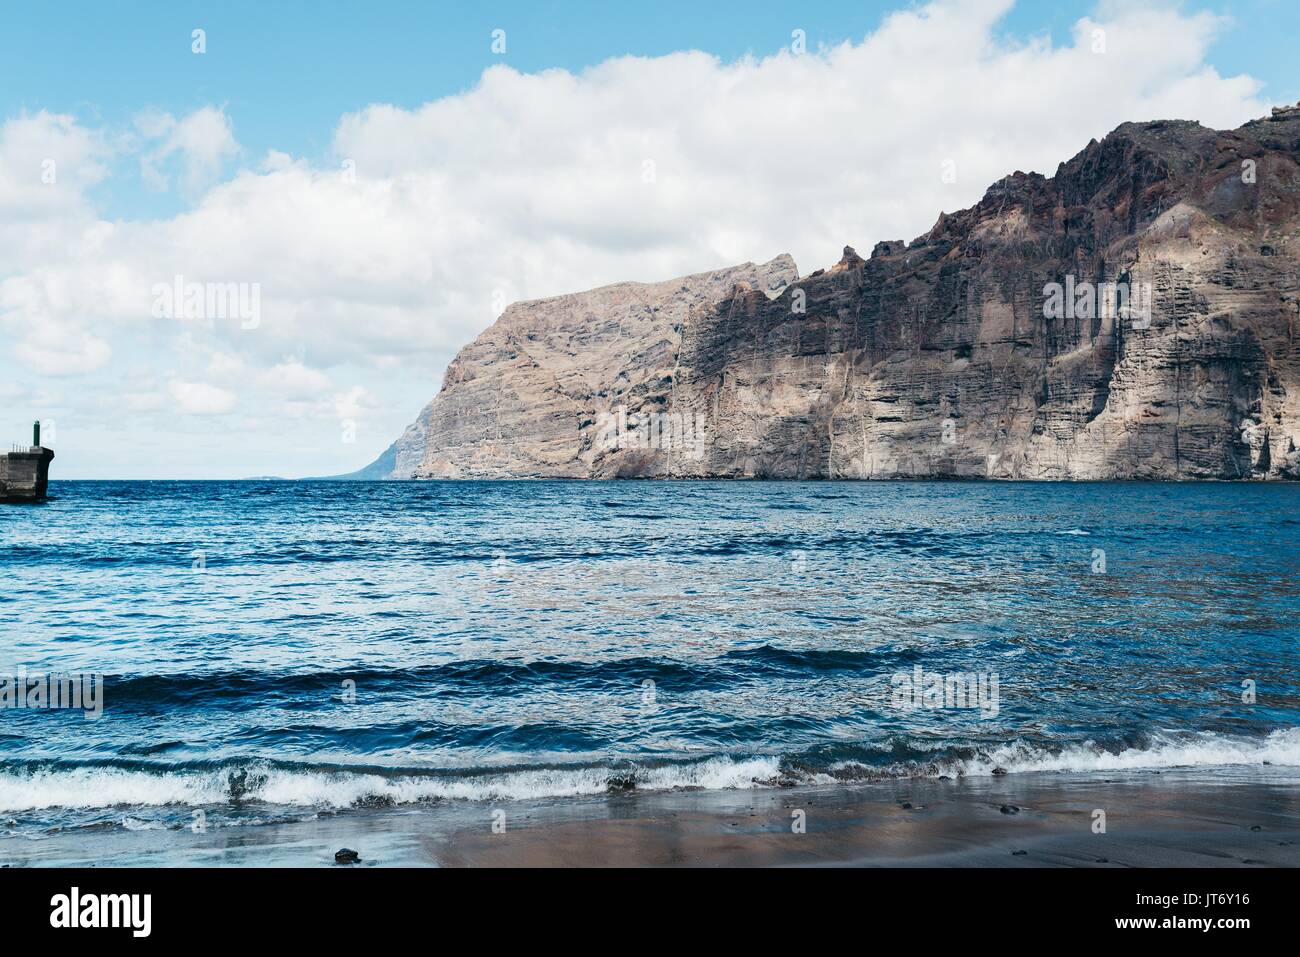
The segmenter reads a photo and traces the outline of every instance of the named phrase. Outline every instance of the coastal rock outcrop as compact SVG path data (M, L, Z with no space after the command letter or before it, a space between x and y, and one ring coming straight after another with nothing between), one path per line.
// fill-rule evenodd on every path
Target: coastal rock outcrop
M790 257L654 284L625 283L569 296L513 305L449 365L441 391L389 452L382 472L393 478L604 477L1134 479L1300 478L1300 108L1287 108L1224 133L1182 120L1124 124L1059 167L1052 177L1018 171L993 184L975 207L939 216L932 230L912 241L878 241L867 260L847 246L839 263L800 279Z
M759 266L753 263L656 283L623 282L580 293L509 305L497 321L460 352L446 370L441 391L389 451L393 478L441 478L586 477L607 472L609 465L594 442L599 415L614 408L659 405L669 401L681 335L694 309L709 308L740 288L764 299L779 293L799 276L793 259L786 254Z

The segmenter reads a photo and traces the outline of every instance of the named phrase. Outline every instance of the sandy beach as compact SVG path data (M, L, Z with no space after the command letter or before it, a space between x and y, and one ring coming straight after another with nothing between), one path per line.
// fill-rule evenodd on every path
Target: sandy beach
M346 846L360 853L360 866L527 867L941 866L954 867L1300 867L1300 786L1293 769L1267 768L1084 774L1039 773L949 780L901 780L850 786L712 791L641 792L586 798L493 804L450 802L418 807L357 810L258 826L136 831L83 828L33 837L0 837L0 858L12 866L334 866L334 852ZM1097 832L1098 811L1105 811L1105 833Z

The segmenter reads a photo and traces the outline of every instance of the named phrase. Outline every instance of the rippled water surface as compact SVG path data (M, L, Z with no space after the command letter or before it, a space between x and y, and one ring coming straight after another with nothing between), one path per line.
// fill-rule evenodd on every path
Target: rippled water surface
M745 787L911 773L1300 763L1297 623L1300 607L1300 486L948 483L321 483L55 482L47 505L0 509L0 671L104 673L104 717L94 721L72 711L0 710L0 811L16 830L72 825L167 826L203 807L219 819L262 820L324 807L592 793L628 787ZM908 707L897 691L919 675L975 675L998 684L994 707ZM1256 702L1243 702L1244 681L1254 682Z

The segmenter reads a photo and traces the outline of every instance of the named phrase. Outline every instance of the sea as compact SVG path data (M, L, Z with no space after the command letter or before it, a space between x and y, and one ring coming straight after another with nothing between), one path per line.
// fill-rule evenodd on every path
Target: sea
M569 482L53 481L45 504L0 507L0 830L36 841L92 830L247 827L364 810L537 799L583 800L637 791L803 787L897 778L1178 769L1206 774L1300 764L1300 486L1283 484L860 482ZM81 706L55 707L31 690L64 676L81 682Z

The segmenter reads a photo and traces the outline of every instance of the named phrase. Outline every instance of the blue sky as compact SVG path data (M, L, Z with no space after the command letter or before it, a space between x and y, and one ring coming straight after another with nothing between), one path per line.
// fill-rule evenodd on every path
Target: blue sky
M43 109L101 123L124 125L145 106L179 115L209 104L222 104L233 118L240 143L253 154L273 149L318 159L327 155L338 116L380 102L409 108L474 86L483 70L500 60L490 52L491 30L507 27L508 63L525 73L560 67L573 72L619 55L655 56L696 48L726 59L769 55L789 43L792 24L806 31L809 47L859 40L890 12L910 5L877 0L819 3L721 0L653 3L543 2L462 3L398 2L200 2L63 3L57 16L38 4L15 4L6 9L0 46L0 116ZM1238 0L1232 3L1187 2L1183 9L1211 11L1231 18L1207 59L1224 74L1248 73L1263 82L1265 94L1279 103L1300 100L1300 78L1291 65L1300 36L1300 4L1283 0ZM1002 33L1023 38L1044 34L1059 42L1096 4L1079 0L1021 0L1001 23ZM107 216L165 215L183 207L181 198L151 190L127 177L95 192ZM196 26L207 30L208 50L202 58L191 54L189 36Z
M805 273L826 264L841 245L919 234L940 210L970 204L1000 173L1032 164L1045 171L1121 121L1171 109L1207 123L1237 124L1265 104L1300 100L1292 61L1300 4L1262 0L1183 4L1024 2L971 19L955 12L886 19L923 6L881 2L751 3L174 3L7 5L0 30L0 124L13 188L0 194L23 212L7 229L14 251L0 267L0 331L11 344L0 359L8 414L0 432L21 438L34 415L58 421L61 477L222 477L335 473L359 467L384 448L436 390L445 362L510 300L622 279L653 280L792 250ZM148 291L178 274L262 285L268 322L244 337L219 324L169 328L132 321ZM827 152L772 146L828 102L852 97L872 141L846 138ZM664 172L653 195L594 179L594 209L582 209L593 150L612 168L654 153ZM1077 35L1084 17L1106 26L1111 47L1105 73L1091 74ZM921 105L891 105L881 78L904 75L927 94ZM66 157L54 190L35 191L28 170L48 153ZM356 157L365 199L330 192L340 162ZM932 181L931 166L951 154L971 173L945 193ZM989 86L957 116L937 106L975 78ZM787 63L793 29L806 31L809 70ZM736 154L693 148L723 126ZM158 453L142 460L121 450L142 432ZM786 184L797 184L797 209L771 204ZM712 176L738 187L734 202L722 202ZM918 131L905 128L930 103L936 111ZM492 30L506 30L506 54L491 51ZM206 53L191 52L193 29L206 31ZM1091 88L1110 105L1081 105ZM717 58L673 59L695 49ZM1077 114L1058 125L1051 111Z

